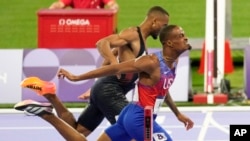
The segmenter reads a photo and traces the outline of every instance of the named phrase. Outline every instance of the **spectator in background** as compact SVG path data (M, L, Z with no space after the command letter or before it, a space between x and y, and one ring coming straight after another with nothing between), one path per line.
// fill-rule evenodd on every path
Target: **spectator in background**
M55 2L50 5L49 9L61 9L70 7L71 8L77 8L84 9L82 8L91 9L100 9L104 8L118 10L119 7L117 2L115 1L117 0L59 0Z
M63 9L67 8L82 9L110 9L115 10L116 14L118 12L119 6L116 0L59 0L55 2L50 5L49 9ZM114 33L117 33L118 30L117 27L114 29ZM117 20L117 18L115 19ZM117 21L115 22L117 23Z

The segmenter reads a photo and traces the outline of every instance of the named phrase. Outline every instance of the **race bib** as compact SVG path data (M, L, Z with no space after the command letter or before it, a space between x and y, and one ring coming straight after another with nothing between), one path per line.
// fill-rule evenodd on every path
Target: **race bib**
M164 101L164 97L162 98L157 98L154 105L154 114L157 114L161 106Z
M153 136L154 141L167 141L167 138L164 133L154 133Z

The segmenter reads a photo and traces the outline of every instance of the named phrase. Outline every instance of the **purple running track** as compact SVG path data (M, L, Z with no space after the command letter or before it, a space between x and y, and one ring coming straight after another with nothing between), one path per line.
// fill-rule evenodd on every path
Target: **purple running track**
M195 123L194 128L188 131L186 131L183 124L177 120L175 116L168 110L162 111L158 114L157 121L159 123L168 131L174 140L179 141L229 141L229 125L234 124L250 124L249 116L250 117L249 107L245 107L244 110L230 110L212 111L200 110L195 110L183 111L183 113L192 119ZM50 124L36 116L27 116L20 112L14 113L10 113L0 112L0 141L42 141L46 140L55 141L65 141L60 135ZM109 124L105 119L102 123L88 138L89 141L95 141L99 135ZM74 112L75 117L79 117L79 112Z

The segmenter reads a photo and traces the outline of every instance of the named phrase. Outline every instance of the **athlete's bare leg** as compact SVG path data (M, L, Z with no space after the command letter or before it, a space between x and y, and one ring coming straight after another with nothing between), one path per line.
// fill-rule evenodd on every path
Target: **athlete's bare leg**
M58 116L59 117L64 121L66 122L75 129L79 132L85 136L87 136L93 131L88 130L88 129L81 125L76 123L76 120L72 113L68 110L65 106L56 95L49 94L45 94L44 97L52 104L55 109Z
M53 110L53 106L49 103L41 103L33 100L27 99L29 100L25 100L21 101L14 105L14 109L21 111L25 111L27 113L31 113L29 114L35 115L43 119L49 123L56 128L59 133L68 141L86 141L86 140L85 136L84 136L60 118L54 115Z
M55 127L60 134L68 141L87 141L87 139L81 134L65 122L61 119L57 117L53 114L45 114L41 116L40 117L48 122Z
M79 125L77 125L75 117L73 115L65 106L57 96L55 93L56 93L56 87L54 83L44 81L37 77L30 77L25 79L21 82L21 86L26 88L30 88L30 89L35 91L38 95L43 96L52 104L59 118L60 118L67 123L72 127L75 129L80 130L78 131L86 136L90 134L92 132Z
M76 120L73 115L65 106L55 94L46 94L44 95L43 95L53 106L55 109L58 116L59 117L66 122L71 126L76 129Z
M97 141L112 141L108 135L104 132L98 137Z

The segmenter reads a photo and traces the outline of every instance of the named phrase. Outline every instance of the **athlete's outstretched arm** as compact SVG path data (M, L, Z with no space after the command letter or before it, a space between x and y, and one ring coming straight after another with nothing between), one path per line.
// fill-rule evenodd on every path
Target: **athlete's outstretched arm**
M176 105L172 99L171 95L169 94L171 93L168 93L165 98L165 101L166 103L176 116L177 117L179 121L183 122L187 130L191 129L192 128L194 123L193 122L193 121L181 113L178 109Z
M141 56L141 57L137 59L124 62L123 62L119 64L110 65L101 67L91 71L79 75L75 75L71 73L64 69L60 69L58 73L58 77L60 78L64 78L65 77L70 80L73 81L78 81L95 78L106 76L121 74L126 73L135 73L146 72L146 70L149 74L156 66L155 66L156 64L154 60L152 60L152 57L148 55L144 56Z
M180 115L181 114L176 105L172 99L171 95L169 94L171 93L167 93L166 98L165 96L165 101L166 103L172 111L176 116L177 118L179 114Z

